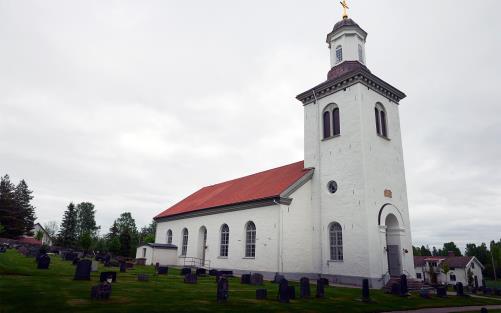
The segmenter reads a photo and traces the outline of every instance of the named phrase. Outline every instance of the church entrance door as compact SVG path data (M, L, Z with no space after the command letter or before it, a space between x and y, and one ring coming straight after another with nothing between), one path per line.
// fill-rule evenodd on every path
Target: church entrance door
M389 245L387 246L388 256L389 272L391 276L400 276L401 274L400 253L400 247L397 245Z
M387 255L388 267L388 271L391 276L399 276L402 274L401 249L401 244L400 240L401 232L397 218L393 214L389 214L386 218L385 222L386 228L386 242L387 250L386 248Z

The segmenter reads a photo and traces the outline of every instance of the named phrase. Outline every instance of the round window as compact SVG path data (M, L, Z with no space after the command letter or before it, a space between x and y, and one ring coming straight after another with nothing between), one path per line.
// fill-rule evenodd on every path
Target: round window
M337 183L335 182L337 181L329 181L327 185L327 187L330 193L335 193L337 191L338 187Z

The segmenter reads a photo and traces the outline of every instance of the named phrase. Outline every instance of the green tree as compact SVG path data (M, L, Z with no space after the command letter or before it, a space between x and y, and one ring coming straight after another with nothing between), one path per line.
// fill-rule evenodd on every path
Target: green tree
M92 245L92 235L88 232L81 234L79 241L81 248L86 252L88 252L90 249Z
M22 212L20 211L16 202L16 190L14 186L10 181L9 175L6 175L0 179L0 222L4 228L4 236L8 238L17 238L25 233L25 223L23 219Z
M443 248L439 254L440 255L444 256L448 256L449 252L455 253L453 254L456 256L462 256L461 251L456 245L454 242L447 242L446 244L445 242Z
M108 251L115 255L119 255L120 253L120 241L118 237L114 237L108 240Z
M120 255L127 257L131 256L132 240L131 235L129 231L129 229L125 228L121 233L119 238L120 242Z
M77 205L77 209L78 233L80 239L84 234L88 234L92 237L96 236L97 230L100 228L96 226L95 215L95 208L93 204L89 202L83 202Z
M59 244L65 247L75 247L77 242L77 233L78 223L76 207L73 203L70 203L67 208L64 214L60 229L58 235L58 244Z
M412 246L413 251L413 255L416 256L421 256L421 251L419 247Z
M448 274L450 271L450 267L447 261L443 261L440 266L441 270L445 275L445 283L447 286L448 282Z
M154 220L147 226L142 228L140 232L139 233L139 240L138 244L151 243L155 241L156 226L156 222Z
M423 244L420 249L421 250L421 254L419 255L424 256L432 256L432 253L429 248L424 246Z
M101 253L108 252L108 244L106 239L104 238L98 238L96 241L96 243L95 250L100 252Z
M0 226L0 236L4 231L5 229L1 223Z
M21 180L16 187L14 193L18 213L22 221L24 230L24 234L29 235L33 235L34 223L36 218L35 213L35 207L31 203L33 198L31 189L29 190L28 186L24 180Z
M42 230L38 230L35 235L35 239L40 240L44 239L43 238L44 233L43 232Z

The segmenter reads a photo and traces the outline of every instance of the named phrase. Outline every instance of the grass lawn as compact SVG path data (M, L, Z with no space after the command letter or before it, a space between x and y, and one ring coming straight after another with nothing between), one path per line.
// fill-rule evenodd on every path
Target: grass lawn
M446 299L435 298L431 300L422 299L416 295L406 298L401 298L385 294L379 290L370 290L374 303L368 304L358 301L360 289L330 287L326 288L326 298L322 299L292 300L290 304L281 304L276 301L277 285L267 282L263 288L267 288L269 300L261 301L255 300L255 286L239 284L239 278L231 278L229 282L230 288L230 300L223 304L216 304L216 286L214 277L201 277L196 285L184 284L178 270L169 268L169 275L153 276L154 269L150 266L137 267L126 272L117 274L117 283L113 284L111 300L99 301L90 300L90 287L98 283L99 277L98 273L92 273L91 281L73 281L74 269L70 262L62 261L59 256L52 256L49 270L37 270L34 259L25 257L13 250L8 250L6 254L0 254L0 313L15 312L136 312L261 312L376 312L417 308L493 304L500 304L499 300L450 297ZM150 274L150 282L140 282L135 278L138 273ZM293 283L296 287L297 295L299 288L297 283ZM119 272L118 268L108 269ZM312 285L312 294L316 289Z

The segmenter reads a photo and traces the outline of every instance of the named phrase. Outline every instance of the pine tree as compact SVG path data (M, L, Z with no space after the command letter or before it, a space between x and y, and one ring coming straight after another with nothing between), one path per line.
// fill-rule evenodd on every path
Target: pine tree
M22 215L16 203L16 198L15 189L14 185L10 181L9 175L6 175L0 179L0 224L2 224L4 229L3 232L3 236L10 238L16 238L22 235L25 231L25 224L23 220Z
M95 237L96 233L99 228L96 225L94 204L87 202L83 202L77 205L77 213L78 229L77 231L80 239L84 234L89 234L93 237Z
M120 242L120 253L121 255L126 257L130 256L131 252L131 241L132 239L129 231L126 227L120 234L119 240Z
M77 212L74 204L70 203L67 208L64 214L60 230L58 234L58 240L61 245L65 247L75 247L77 240Z
M32 198L33 200L32 192L24 180L21 180L15 189L14 195L17 208L20 218L23 222L24 233L29 236L33 236L34 222L36 220L35 211L35 207L31 203Z

